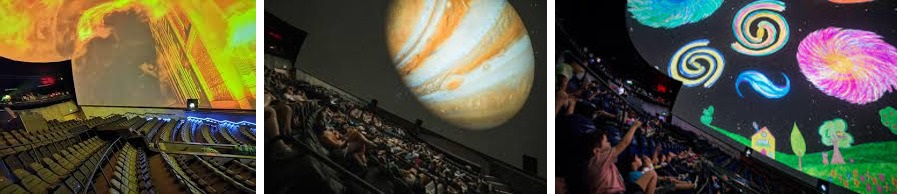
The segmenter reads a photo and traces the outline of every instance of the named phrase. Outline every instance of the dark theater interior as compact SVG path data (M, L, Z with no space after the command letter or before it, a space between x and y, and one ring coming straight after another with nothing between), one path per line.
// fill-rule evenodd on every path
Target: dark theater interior
M351 6L339 1L267 1L265 11L265 166L267 170L265 192L285 193L546 193L547 156L545 132L546 48L545 3L528 1L421 1L413 0L353 2Z
M232 1L3 1L0 7L0 83L0 149L0 193L256 193L255 138L256 134L255 107L255 2Z
M555 171L555 193L891 193L895 191L894 159L886 156L895 154L894 105L897 99L891 92L894 86L891 72L897 59L897 30L893 24L897 19L897 3L880 1L780 1L776 0L736 1L709 0L679 1L630 0L626 1L565 1L557 3L555 21L555 100Z

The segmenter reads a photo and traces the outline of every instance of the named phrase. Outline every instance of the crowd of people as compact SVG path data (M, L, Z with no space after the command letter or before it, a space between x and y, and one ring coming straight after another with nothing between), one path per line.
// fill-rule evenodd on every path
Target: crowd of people
M603 69L596 73L588 72L593 68L584 61L571 58L559 59L556 69L555 91L556 95L555 111L556 123L556 193L734 193L750 191L761 193L768 193L786 188L772 184L764 173L723 151L703 137L670 124L667 115L647 113L621 95L619 80Z
M556 95L555 113L556 117L556 149L558 164L556 181L558 193L662 193L694 191L698 184L694 177L699 169L698 160L699 156L681 142L666 134L664 122L659 119L659 115L644 113L630 105L620 96L598 78L587 74L584 62L573 60L565 60L557 66Z
M327 88L291 78L286 75L265 69L265 125L266 135L265 140L274 159L283 162L296 161L311 154L319 154L385 193L482 193L488 189L479 172L471 166L446 157L444 153L417 139L410 135L408 130L382 118L368 107L339 94ZM352 193L363 192L364 188L349 184L344 187L330 183L303 188L303 191L339 192L346 191ZM295 162L291 164L317 169L327 169L326 165L316 165L312 162ZM351 181L336 181L345 184Z
M56 92L51 92L44 94L33 92L21 93L23 94L8 95L4 96L0 101L7 103L28 103L41 102L49 100L56 99L62 97L70 97L69 92L67 91L54 91Z

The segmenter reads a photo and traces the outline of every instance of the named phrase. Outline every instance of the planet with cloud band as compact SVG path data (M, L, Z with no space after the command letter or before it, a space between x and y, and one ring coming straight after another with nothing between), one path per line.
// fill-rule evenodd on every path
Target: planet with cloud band
M425 107L440 118L459 127L472 130L483 130L493 128L506 122L515 116L522 108L532 87L535 63L532 45L524 24L510 3L502 0L395 0L389 7L386 29L388 50L390 57L403 81Z

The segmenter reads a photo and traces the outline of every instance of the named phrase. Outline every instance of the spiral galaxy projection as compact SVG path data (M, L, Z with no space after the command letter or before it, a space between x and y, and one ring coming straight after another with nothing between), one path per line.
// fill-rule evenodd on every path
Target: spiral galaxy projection
M757 71L753 70L748 70L739 74L736 80L735 84L736 84L735 88L738 95L743 98L744 97L740 90L740 85L743 83L748 83L752 88L754 90L761 95L767 98L781 98L787 95L790 91L790 81L787 75L782 73L786 84L778 86L772 83L772 82L768 77L761 73Z
M785 18L778 13L785 11L785 5L782 1L768 0L760 0L749 4L743 7L737 12L733 21L732 26L736 42L731 44L732 49L740 53L752 56L765 56L773 53L781 49L788 41L790 35L789 26ZM750 30L755 28L755 32Z
M390 6L387 28L388 49L395 66L404 82L416 96L431 112L450 123L466 129L481 130L492 128L508 121L521 110L528 96L533 83L535 63L532 45L523 22L511 5L503 0L476 1L464 0L397 0Z
M691 23L695 23L708 17L714 13L722 4L723 0L689 0L685 1L681 0L629 0L627 3L628 10L632 15L632 17L644 25L654 28L672 28Z
M717 80L720 76L725 66L725 59L718 50L707 46L710 40L704 39L700 39L691 42L680 48L673 56L670 60L668 68L668 75L677 80L682 81L684 86L693 87L702 84L706 88L711 87Z
M876 101L886 93L893 91L897 84L897 48L883 41L881 36L873 32L833 27L829 27L811 33L801 41L796 55L801 71L814 86L827 95L855 104L864 104Z

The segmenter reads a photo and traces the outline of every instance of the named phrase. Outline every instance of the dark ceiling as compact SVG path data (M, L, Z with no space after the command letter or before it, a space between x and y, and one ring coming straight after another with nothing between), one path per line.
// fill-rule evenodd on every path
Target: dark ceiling
M607 67L613 75L623 79L633 80L644 88L670 100L674 99L678 88L677 84L665 74L653 68L640 56L630 40L626 19L626 1L559 1L556 5L556 49L585 48L596 56L601 59L601 63ZM663 85L672 92L664 94L656 93L656 85ZM557 53L563 52L558 49ZM575 42L575 46L570 42Z
M24 89L30 85L35 85L43 77L53 77L58 79L61 75L63 79L71 80L71 60L57 62L43 63L22 62L0 57L0 79L0 90L11 88L15 88Z

